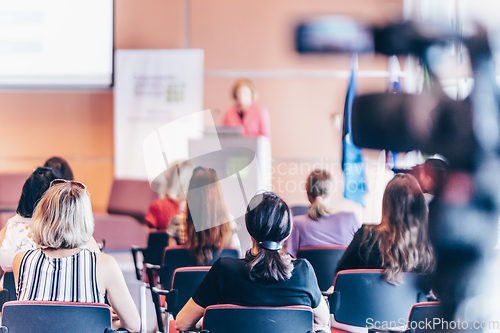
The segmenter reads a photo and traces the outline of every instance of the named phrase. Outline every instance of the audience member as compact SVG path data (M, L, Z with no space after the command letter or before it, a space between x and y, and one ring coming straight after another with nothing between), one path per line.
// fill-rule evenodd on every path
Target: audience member
M109 255L99 252L91 251L83 247L91 240L94 229L93 215L89 196L83 183L58 179L52 182L50 187L37 205L33 213L32 229L33 239L40 247L36 249L20 252L14 257L13 269L17 286L18 300L64 301L79 302L95 302L104 303L104 294L122 322L117 325L132 331L138 331L140 327L139 315L127 287L123 276L115 259Z
M192 329L202 316L206 307L210 305L221 304L234 304L248 306L267 306L271 307L297 305L313 307L315 329L321 328L328 331L329 311L325 301L321 294L313 268L306 259L292 260L288 254L279 253L283 242L289 235L292 228L291 213L286 203L272 192L267 192L255 196L249 203L245 218L247 230L252 238L252 248L247 253L245 259L223 258L218 259L192 297L178 315L176 321L176 329L181 330Z
M240 250L240 243L237 234L237 225L227 211L223 194L217 175L214 169L201 167L197 167L194 171L189 186L187 194L186 232L186 238L185 243L200 265L206 264L212 261L214 251L219 251L226 247L233 247Z
M172 217L184 211L185 211L185 191L187 190L189 182L193 172L193 164L189 161L182 161L174 163L165 173L166 182L165 191L165 198L153 201L150 206L145 218L149 226L160 231L165 231Z
M432 246L428 237L428 214L425 200L417 180L411 174L396 174L386 187L383 198L382 215L382 222L378 225L365 225L359 229L338 264L336 271L351 269L384 269L383 276L385 280L393 284L401 282L401 272L406 271L412 272L429 273L434 269L435 264Z
M0 230L0 266L3 271L12 268L13 259L17 252L36 248L36 245L31 236L30 224L34 208L44 193L49 187L51 181L61 177L58 171L47 167L37 167L23 185L22 192L15 215L7 221L6 225Z
M240 79L235 84L232 91L232 96L236 104L225 111L223 124L226 126L243 126L243 134L247 136L265 136L270 139L270 124L269 113L267 109L262 107L255 103L257 96L257 92L253 83L248 79Z
M294 226L286 246L288 253L296 258L298 249L305 246L330 245L349 245L360 226L354 214L350 212L344 212L332 213L329 203L333 189L333 185L330 173L323 170L314 170L308 176L306 182L306 190L308 199L311 204L307 215L294 216Z
M45 162L44 167L48 167L51 168L60 174L59 178L69 180L74 180L74 176L71 168L68 163L64 158L56 156L50 158Z

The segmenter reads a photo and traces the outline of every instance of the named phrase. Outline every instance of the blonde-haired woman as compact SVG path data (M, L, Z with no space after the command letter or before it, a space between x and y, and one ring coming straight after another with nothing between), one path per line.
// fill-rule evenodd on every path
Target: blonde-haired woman
M166 171L165 176L166 179L165 198L156 200L151 203L150 207L145 219L151 228L161 231L167 230L168 224L172 217L184 211L185 211L185 193L187 190L194 168L190 161L180 161L175 163Z
M31 225L33 240L38 244L39 248L18 253L14 258L13 267L19 300L65 301L78 302L94 302L103 303L105 294L120 320L115 325L135 332L140 329L140 321L139 316L120 269L115 259L107 254L93 252L83 247L91 239L94 229L94 225L90 199L83 183L58 179L52 182L50 187L35 208Z
M234 85L232 91L232 96L236 104L232 106L225 111L223 124L226 126L243 126L243 134L246 136L264 136L270 139L270 124L269 113L267 109L262 107L255 103L257 96L257 92L253 83L248 79L239 79Z
M360 226L353 212L342 212L332 213L329 203L333 190L333 184L331 176L329 172L324 170L313 170L306 179L306 190L308 199L311 204L308 211L308 214L294 217L294 227L288 240L287 245L287 252L295 258L299 248L307 246L330 245L340 245L345 246L349 245Z

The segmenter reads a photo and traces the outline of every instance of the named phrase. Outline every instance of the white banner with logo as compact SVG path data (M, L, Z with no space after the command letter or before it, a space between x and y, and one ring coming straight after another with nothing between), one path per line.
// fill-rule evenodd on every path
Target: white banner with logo
M185 117L203 110L203 88L204 52L200 49L169 49L167 50L117 50L115 54L114 118L114 168L115 178L122 179L148 179L147 169L143 151L143 143L146 137L160 127L175 121L190 122L181 126L169 127L176 133L170 133L169 137L175 137L175 142L168 142L168 163L181 158L188 159L188 140L194 138L201 138L203 134L203 117Z

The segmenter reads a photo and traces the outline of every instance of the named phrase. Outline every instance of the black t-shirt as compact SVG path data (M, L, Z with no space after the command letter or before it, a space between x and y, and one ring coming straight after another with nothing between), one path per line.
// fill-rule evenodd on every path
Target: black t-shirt
M308 306L312 308L319 306L322 297L313 268L307 260L301 259L292 261L294 266L290 280L281 281L275 284L267 285L257 283L250 280L245 270L246 259L238 259L223 257L216 261L192 297L195 302L202 307L218 304L232 304L246 306L266 306L273 307L297 305Z
M343 270L354 269L382 269L382 259L377 242L374 245L369 252L366 246L361 247L361 243L366 234L369 232L368 228L372 228L371 226L363 225L355 234L352 240L337 265L336 272ZM372 229L372 237L376 237L376 232L378 231Z

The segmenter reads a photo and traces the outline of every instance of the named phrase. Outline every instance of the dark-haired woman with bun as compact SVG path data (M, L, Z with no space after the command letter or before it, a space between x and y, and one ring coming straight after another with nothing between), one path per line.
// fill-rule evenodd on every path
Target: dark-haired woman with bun
M233 304L247 306L266 306L273 307L297 305L309 306L313 309L315 329L329 330L329 310L318 286L314 271L307 260L292 260L289 255L280 252L283 242L290 234L292 228L291 213L286 203L272 192L266 192L253 197L248 206L245 220L247 229L252 239L252 247L247 253L245 259L221 258L216 261L195 293L178 315L176 321L176 329L183 331L193 328L202 316L207 306L218 304Z

